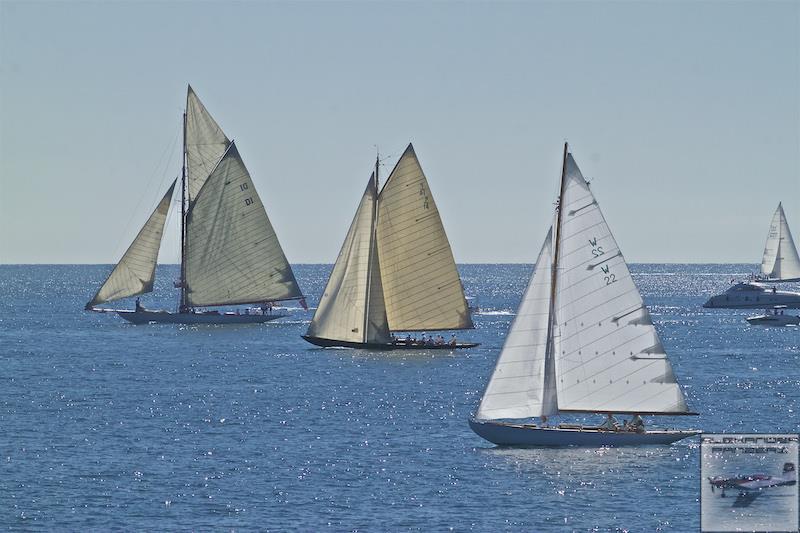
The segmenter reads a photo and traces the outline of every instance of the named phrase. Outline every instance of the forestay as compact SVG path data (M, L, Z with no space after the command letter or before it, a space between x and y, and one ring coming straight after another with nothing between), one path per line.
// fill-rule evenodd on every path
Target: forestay
M259 196L233 141L219 163L208 178L189 209L187 218L185 263L188 304L195 306L228 305L298 298L302 296L291 268L285 256Z
M565 171L565 182L561 205L560 250L557 267L554 342L556 365L558 404L561 411L598 411L648 413L683 413L687 410L685 401L647 310L633 281L625 261L592 193L572 157L568 153Z
M187 181L188 197L190 201L194 200L204 183L224 154L230 142L220 127L206 109L191 87L189 85L187 95L185 144L187 167Z
M484 394L476 416L481 419L524 418L555 414L558 410L552 357L547 357L550 314L552 263L552 228L548 233L537 260L533 273L515 317L506 337L504 345Z
M87 304L87 308L106 302L137 295L152 291L155 275L155 270L164 227L175 185L173 181L167 192L109 276L100 288L92 300Z
M308 330L307 336L358 343L388 343L390 339L386 316L378 257L373 235L374 231L377 189L373 174L364 193Z
M414 331L473 328L473 324L450 246L431 192L412 145L409 144L388 179L379 196L377 238L386 309L390 329L394 331Z
M764 251L761 268L762 274L771 280L791 280L800 279L800 258L785 216L781 203L779 203L772 220Z

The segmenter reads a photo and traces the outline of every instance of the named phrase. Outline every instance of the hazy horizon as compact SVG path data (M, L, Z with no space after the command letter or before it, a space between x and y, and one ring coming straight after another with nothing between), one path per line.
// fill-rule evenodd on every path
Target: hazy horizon
M370 172L377 144L384 158L384 178L409 141L413 142L438 206L458 264L527 264L534 261L551 220L565 138L593 190L625 257L632 263L701 264L752 264L760 262L772 214L781 200L796 238L800 233L800 2L596 2L462 3L449 2L87 3L3 1L0 12L0 264L112 264L119 259L180 167L181 116L188 82L241 152L290 263L329 264L335 260ZM166 265L178 261L178 234L173 205L161 252Z

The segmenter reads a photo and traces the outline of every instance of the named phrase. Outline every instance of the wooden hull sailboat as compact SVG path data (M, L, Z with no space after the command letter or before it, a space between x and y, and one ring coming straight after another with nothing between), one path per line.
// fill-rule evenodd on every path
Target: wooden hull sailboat
M471 429L482 438L499 445L530 446L607 446L653 444L667 444L698 434L697 430L646 430L640 415L689 415L685 400L643 301L632 279L626 263L592 193L565 144L559 199L554 223L546 237L531 277L475 416L469 422ZM574 413L606 415L606 423L600 426L534 424L532 420ZM620 428L612 414L632 414L631 423Z
M121 317L134 324L165 323L188 324L248 324L272 321L286 315L272 312L272 302L296 299L304 306L304 299L249 173L234 143L230 141L189 86L183 120L184 143L180 193L181 266L180 277L175 286L181 290L177 312L146 310L137 303L135 310L113 310L97 308L102 303L153 292L156 265L164 227L177 180L170 187L117 265L88 304L85 310L102 312L115 311ZM237 312L220 312L206 308L254 304L260 307Z
M469 329L474 327L450 246L426 178L410 143L380 191L378 187L378 161L367 185L315 313L304 339L317 346L389 350L449 350L475 347L478 343L458 343L455 338L432 340L395 339L391 332L428 332Z

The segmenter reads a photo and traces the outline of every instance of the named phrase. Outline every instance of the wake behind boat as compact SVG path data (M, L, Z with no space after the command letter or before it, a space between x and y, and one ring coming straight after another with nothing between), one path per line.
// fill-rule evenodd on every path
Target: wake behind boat
M303 339L318 346L392 350L396 349L411 350L473 348L478 343L413 342L409 340L394 340L392 332L424 332L469 329L474 327L450 245L426 178L410 143L380 191L378 187L378 160L368 183L308 330Z
M565 144L558 206L554 224L546 236L532 275L476 414L469 422L471 429L481 437L497 445L530 446L605 446L667 444L701 433L697 430L646 430L641 415L690 415L685 400L640 294L633 281L625 261L594 196ZM606 422L596 426L569 424L547 425L547 417L576 413L606 415ZM631 420L619 425L613 414L632 414ZM530 423L535 418L541 418L541 424Z
M304 299L251 178L233 141L229 140L189 86L183 122L183 149L181 179L181 263L180 278L174 285L181 290L178 312L146 310L138 301L134 310L113 310L97 308L102 303L152 292L158 255L164 227L177 180L172 184L117 265L85 308L90 311L115 312L131 323L230 324L263 323L286 315L272 312L272 302L296 299L304 306ZM220 312L201 308L242 305L256 303L259 307L236 312Z

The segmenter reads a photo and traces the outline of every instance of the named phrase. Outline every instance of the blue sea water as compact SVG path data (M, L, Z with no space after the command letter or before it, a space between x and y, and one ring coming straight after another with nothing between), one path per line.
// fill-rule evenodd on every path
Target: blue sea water
M483 312L475 317L477 328L459 337L483 343L479 348L456 353L383 353L315 348L301 339L312 313L292 308L292 317L264 325L231 327L133 326L113 315L87 313L82 310L111 267L105 266L0 266L0 525L17 530L198 530L221 529L372 531L392 530L689 531L699 530L699 439L688 439L668 447L581 449L500 449L472 434L466 422L478 402L532 268L525 265L465 265L460 267L467 293L477 297ZM633 265L633 271L690 404L701 416L647 419L662 426L697 427L709 432L798 432L800 418L800 329L751 328L744 320L747 311L702 309L705 298L726 288L731 279L755 270L751 265L648 265ZM174 308L176 266L160 266L156 292L142 299L148 307ZM294 270L313 307L331 267L301 264Z

